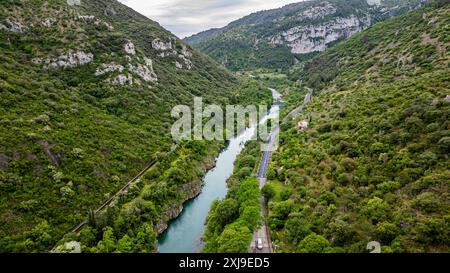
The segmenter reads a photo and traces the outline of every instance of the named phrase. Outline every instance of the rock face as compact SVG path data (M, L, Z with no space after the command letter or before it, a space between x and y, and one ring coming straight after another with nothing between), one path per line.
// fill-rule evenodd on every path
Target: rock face
M375 23L417 7L427 0L412 0L408 1L398 0L383 1L379 0L353 0L349 1L337 0L311 0L288 5L278 9L263 11L255 13L233 22L221 29L214 29L197 34L184 40L232 70L267 68L287 68L297 63L300 58L305 59L299 54L306 54L325 50L332 43L348 37L367 28Z
M67 0L67 4L71 6L81 5L81 0Z
M124 69L125 68L121 65L114 63L110 63L112 64L102 64L102 67L97 69L95 74L96 76L100 76L105 74L117 71L122 72Z
M325 50L328 46L328 44L341 38L346 38L354 34L363 30L371 25L371 18L369 14L364 18L359 18L354 15L344 18L337 18L331 22L317 25L311 25L303 27L295 27L288 30L275 37L270 37L269 40L274 41L278 44L285 44L291 48L291 52L295 54L303 54Z
M70 241L72 242L68 242L56 248L53 252L54 253L71 253L76 254L81 253L81 243L76 241Z
M152 48L162 52L158 56L161 58L172 57L176 57L175 67L179 69L185 68L190 70L193 66L193 63L191 59L193 55L189 47L183 44L180 51L175 48L171 40L164 41L158 38L152 41Z
M5 30L11 32L21 33L25 31L26 27L22 24L18 22L13 19L6 19L5 23L4 24L0 24L0 30Z
M93 61L94 57L93 53L87 53L83 51L76 51L68 50L70 51L66 54L61 55L55 58L45 58L47 59L37 58L33 59L33 62L39 64L43 64L45 69L54 68L64 68L75 67L79 65L84 65L88 64Z
M325 1L323 6L314 6L306 10L302 11L299 12L297 16L300 18L302 18L313 19L311 20L322 18L328 15L331 15L337 12L337 8L331 4Z
M202 189L202 184L201 180L197 180L190 183L183 185L178 191L179 195L183 196L182 200L178 203L171 206L166 206L166 212L162 219L157 223L155 224L154 228L155 232L159 235L163 233L168 227L168 222L173 219L177 218L183 210L183 204L187 201L192 199L196 197L201 193ZM216 160L212 157L206 165L205 171L211 170L215 166Z
M145 81L148 82L153 82L157 81L157 76L153 70L153 67L151 66L151 61L146 63L150 65L137 65L135 66L131 64L129 64L128 69L131 72L138 75L139 76Z
M154 227L155 231L158 235L163 233L168 227L168 222L173 219L177 218L183 210L183 203L194 198L198 196L201 192L202 185L200 181L194 181L194 182L187 184L183 186L179 193L184 193L184 197L179 204L172 205L171 207L166 207L166 211L165 215L162 220L157 223Z
M367 0L367 3L370 5L381 5L381 0Z
M42 20L42 25L46 27L50 27L54 25L55 23L56 25L57 20L54 18L46 18L43 22Z
M152 48L157 49L155 50L167 51L172 49L172 44L171 40L169 40L165 42L158 38L152 41Z
M131 42L129 42L124 45L124 49L127 54L135 55L136 53L135 47L133 43Z
M106 81L114 85L132 85L133 83L133 78L130 74L126 75L128 76L124 75L121 74L116 77L111 79L109 79Z

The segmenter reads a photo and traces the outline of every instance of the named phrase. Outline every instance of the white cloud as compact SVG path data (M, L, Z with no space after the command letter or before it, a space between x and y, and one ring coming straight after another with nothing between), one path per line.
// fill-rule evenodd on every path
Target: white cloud
M193 34L212 28L222 27L235 20L254 12L267 9L278 8L290 3L300 2L302 0L118 0L121 2L153 20L157 21L163 26L178 36L183 37Z

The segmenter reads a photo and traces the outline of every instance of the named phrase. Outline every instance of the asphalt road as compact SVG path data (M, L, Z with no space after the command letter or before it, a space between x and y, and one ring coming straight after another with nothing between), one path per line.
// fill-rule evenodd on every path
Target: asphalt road
M267 220L266 201L263 195L260 200L261 214L262 218L264 219L264 223L261 228L254 233L253 236L249 251L251 253L273 253L273 247L271 239L268 225ZM272 134L269 140L269 147L268 151L264 151L261 161L260 167L258 171L258 179L260 186L260 190L264 187L267 181L267 173L271 158L273 149L279 133L279 128L277 128ZM309 89L307 94L305 97L303 104L296 108L287 115L283 121L283 123L289 121L289 118L295 118L306 106L311 100L313 95L313 89ZM257 239L261 239L263 243L262 250L257 247Z
M264 223L260 229L254 232L252 240L249 251L251 253L273 253L273 248L270 236L270 234L267 222L266 199L261 195L260 201L261 215L264 220ZM279 130L277 127L274 131L270 137L267 151L264 151L261 161L260 167L258 171L258 178L260 189L261 189L265 186L267 179L267 173L270 162L273 148L278 136ZM261 250L257 246L257 242L258 238L262 240L263 246Z
M313 95L313 89L309 89L307 94L305 97L303 104L296 108L292 111L283 119L283 123L284 123L288 122L290 118L295 118L306 106L311 100Z

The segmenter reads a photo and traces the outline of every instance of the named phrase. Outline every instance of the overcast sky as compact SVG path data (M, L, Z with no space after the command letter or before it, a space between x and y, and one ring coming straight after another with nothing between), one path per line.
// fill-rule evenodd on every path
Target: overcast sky
M164 27L172 32L181 38L212 28L222 27L233 21L253 12L269 9L278 8L290 3L300 2L303 0L118 0L127 5L140 13L145 15L151 19L158 22Z

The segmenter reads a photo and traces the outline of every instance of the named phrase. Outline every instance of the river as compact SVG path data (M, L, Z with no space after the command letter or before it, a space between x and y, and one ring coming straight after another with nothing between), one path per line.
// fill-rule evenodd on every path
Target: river
M230 140L229 144L219 155L216 160L216 164L215 168L207 172L203 180L203 185L202 192L195 198L186 202L183 206L183 210L179 217L169 222L169 228L158 238L159 250L160 253L200 253L203 247L201 237L205 229L205 221L211 206L214 200L225 198L227 193L227 181L233 173L234 165L236 158L242 151L246 142L252 139L256 132L257 128L256 124L247 129L236 137ZM261 119L259 123L261 124L267 121L267 119L278 116L279 110L279 104L274 104L271 108L268 116ZM270 88L274 101L279 101L282 95L274 89Z

